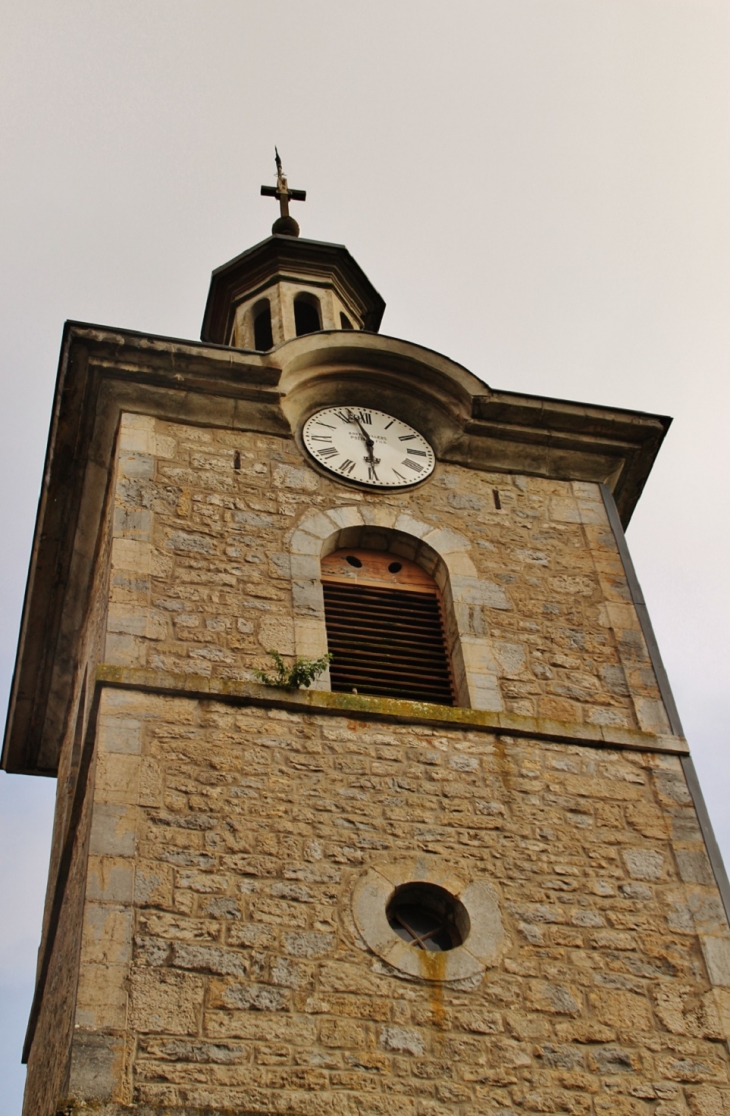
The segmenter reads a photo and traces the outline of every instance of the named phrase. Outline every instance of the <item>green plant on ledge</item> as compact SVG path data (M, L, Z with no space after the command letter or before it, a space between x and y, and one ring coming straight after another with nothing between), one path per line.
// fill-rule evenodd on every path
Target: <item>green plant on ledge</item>
M308 686L320 676L327 668L333 656L328 653L317 659L296 658L292 666L287 666L279 652L271 649L268 653L273 660L276 667L276 672L271 674L256 668L253 672L257 680L268 686L282 688L290 690Z

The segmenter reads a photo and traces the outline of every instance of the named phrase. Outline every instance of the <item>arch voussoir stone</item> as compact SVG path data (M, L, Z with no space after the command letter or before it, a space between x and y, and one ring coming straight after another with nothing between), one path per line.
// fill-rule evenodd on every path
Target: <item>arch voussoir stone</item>
M509 609L511 605L503 589L479 578L470 554L470 540L456 532L387 508L364 508L354 505L306 512L290 536L294 630L296 656L316 659L327 652L327 639L320 559L335 550L348 547L389 551L417 562L434 577L443 594L447 638L454 671L459 704L477 709L502 712L504 706L499 686L498 663L489 636L483 632L484 624L474 625L472 613L475 608ZM313 689L330 690L330 678L327 672L312 685Z

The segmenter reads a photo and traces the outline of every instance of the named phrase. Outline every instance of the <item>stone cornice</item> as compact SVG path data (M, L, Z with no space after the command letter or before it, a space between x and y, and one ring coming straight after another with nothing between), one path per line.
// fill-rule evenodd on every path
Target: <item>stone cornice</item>
M685 737L653 734L610 726L562 722L504 712L495 712L370 696L315 690L285 690L247 681L229 680L136 668L123 668L102 664L97 668L96 681L98 686L108 686L167 696L280 709L316 715L339 716L405 725L425 725L446 730L479 732L594 747L651 752L668 752L681 755L689 754Z

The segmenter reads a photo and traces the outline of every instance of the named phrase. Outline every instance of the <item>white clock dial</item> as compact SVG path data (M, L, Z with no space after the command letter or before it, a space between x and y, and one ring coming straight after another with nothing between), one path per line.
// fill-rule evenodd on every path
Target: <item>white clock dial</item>
M321 410L310 417L304 425L302 436L306 448L317 462L338 476L348 481L380 487L404 487L417 483L430 475L435 466L435 455L429 443L418 431L400 420L379 410L362 406L339 406Z

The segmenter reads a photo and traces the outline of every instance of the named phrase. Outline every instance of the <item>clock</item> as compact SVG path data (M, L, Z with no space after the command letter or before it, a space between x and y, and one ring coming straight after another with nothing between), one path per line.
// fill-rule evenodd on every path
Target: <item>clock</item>
M435 466L435 454L429 443L417 430L394 416L372 408L359 406L338 406L319 410L304 423L302 435L306 449L319 464L344 480L379 487L405 487L420 482L431 474Z

